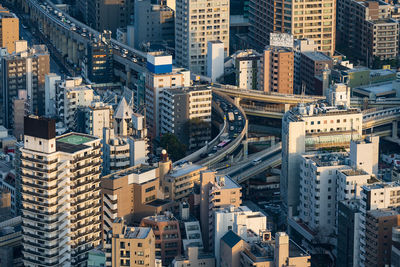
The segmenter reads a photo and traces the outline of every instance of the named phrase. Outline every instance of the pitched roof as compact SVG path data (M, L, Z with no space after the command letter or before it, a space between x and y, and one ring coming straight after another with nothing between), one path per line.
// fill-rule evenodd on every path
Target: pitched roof
M231 230L230 230L220 239L223 240L229 247L233 248L236 244L242 240L240 236L239 236Z
M128 119L132 118L133 111L132 110L128 105L124 97L123 96L116 110L114 117L120 119Z

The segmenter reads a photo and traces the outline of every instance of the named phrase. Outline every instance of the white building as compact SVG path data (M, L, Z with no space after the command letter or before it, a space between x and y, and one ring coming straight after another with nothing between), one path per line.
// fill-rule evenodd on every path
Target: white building
M251 50L238 51L231 56L233 60L233 65L236 75L236 84L239 88L246 89L251 89L255 90L260 89L261 82L260 84L261 63L262 55L256 51L249 49Z
M225 56L224 47L224 43L219 40L214 40L216 41L209 41L207 44L207 76L211 78L211 82L216 82L218 78L222 76L224 73L224 62Z
M101 223L100 183L101 163L100 139L89 135L74 133L70 133L56 138L55 127L55 120L26 117L25 124L24 147L20 149L20 173L22 190L23 242L23 262L25 266L79 266L87 260L87 251L100 245Z
M55 116L57 115L56 102L56 83L62 79L59 75L52 73L51 73L45 76L45 115L48 116Z
M210 1L204 0L191 0L187 1L181 0L176 0L175 32L175 56L177 65L188 69L195 74L203 75L207 75L207 64L206 60L207 52L207 43L211 41L221 40L224 44L225 57L229 55L229 0Z
M150 131L150 135L154 138L160 136L160 105L159 107L160 99L160 93L165 89L188 87L191 85L190 75L190 71L180 68L172 68L172 56L164 53L155 52L153 53L149 53L147 58L148 62L145 85L146 118L146 123Z
M379 136L375 136L373 137L369 136L364 140L359 140L355 142L351 142L350 150L352 151L350 160L351 166L357 169L361 169L370 174L374 174L377 178L378 174L379 148Z
M267 217L260 212L254 212L250 210L247 206L241 206L236 208L232 206L226 208L222 208L214 211L214 255L220 255L220 241L223 236L230 230L231 230L246 241L250 238L255 237L255 240L257 240L261 232L267 230ZM220 258L216 256L217 262L216 266L219 266Z
M105 104L102 102L93 102L88 106L83 106L78 108L75 115L75 122L76 128L75 126L76 131L92 135L102 139L103 136L103 128L108 128L112 127L113 120L112 119L113 114L113 110L111 105Z

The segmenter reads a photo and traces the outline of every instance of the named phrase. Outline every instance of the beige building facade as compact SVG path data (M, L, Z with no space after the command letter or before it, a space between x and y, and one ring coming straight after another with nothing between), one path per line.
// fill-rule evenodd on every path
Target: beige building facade
M19 20L17 16L15 14L11 13L0 4L0 47L6 47L8 52L8 53L12 54L11 53L15 52L15 42L20 39L19 38Z

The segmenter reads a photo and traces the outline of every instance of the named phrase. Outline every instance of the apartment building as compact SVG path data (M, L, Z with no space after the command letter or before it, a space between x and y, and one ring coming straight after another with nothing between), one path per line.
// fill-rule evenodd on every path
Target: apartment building
M181 255L181 236L179 226L179 221L170 213L167 212L162 215L151 216L143 218L140 224L143 227L148 227L152 228L155 236L155 248L156 246L155 256L162 259L162 265L168 266L173 260L177 256Z
M185 201L179 203L180 225L181 234L183 249L186 255L189 253L188 249L192 247L198 247L200 251L204 249L202 237L201 232L200 222L195 217L190 215L190 205ZM180 259L184 260L184 256Z
M391 262L392 266L396 266L400 264L400 231L400 227L393 227L392 230L392 241L391 258Z
M390 4L383 1L344 0L339 0L338 5L337 28L338 42L342 49L347 51L370 65L374 59L375 56L383 60L395 58L398 52L399 40L399 36L398 25L395 20L391 18L391 12L392 8Z
M188 149L191 150L198 149L204 146L206 142L211 140L211 115L212 93L210 88L203 86L199 87L168 89L163 90L160 96L160 134L173 133L186 144Z
M221 240L230 230L242 238L249 241L258 239L260 233L267 230L267 217L263 213L259 212L251 211L247 206L233 207L235 206L230 206L225 208L221 208L214 211L214 231L213 235L214 255L220 255L220 248ZM216 266L220 266L221 261L220 257L216 257Z
M367 212L365 220L365 240L367 241L365 245L365 258L364 265L369 266L381 266L390 265L391 261L392 239L392 228L400 225L400 214L398 209L380 209L376 210L372 210Z
M323 95L324 92L316 86L316 76L322 75L325 69L331 69L333 66L333 59L325 54L320 52L302 52L301 55L300 83L304 86L306 94L315 95Z
M156 44L166 43L168 47L174 48L175 36L174 37L175 25L174 10L165 5L153 3L149 0L134 1L134 28L135 26L134 35L134 47L138 49L142 49L143 45L147 45L147 43Z
M238 208L242 203L241 196L242 198L241 186L228 177L226 176L217 175L215 171L206 170L201 172L200 177L200 218L203 242L206 249L212 251L214 247L213 233L214 231L214 210L231 206Z
M32 114L43 115L45 111L44 109L45 105L44 101L45 97L45 75L49 73L50 66L49 63L49 54L46 47L43 45L35 45L28 49L27 41L15 41L15 53L6 55L1 58L2 73L0 73L1 89L1 100L3 108L1 113L2 123L6 128L13 129L13 99L17 99L19 90L26 90L28 95L30 110Z
M294 49L293 47L294 53L294 93L299 94L303 93L302 92L301 72L302 68L303 67L301 61L303 51L304 52L316 52L318 49L318 45L311 39L297 39L295 40L294 41Z
M190 74L189 70L178 68L172 68L172 56L161 52L154 52L152 53L148 53L147 58L147 69L145 81L145 100L147 108L146 111L146 121L149 131L150 137L155 138L160 136L160 93L165 89L188 87L191 85Z
M207 75L211 80L212 83L217 82L218 79L224 75L225 51L224 52L225 47L224 43L222 41L218 40L214 40L212 41L208 41L207 44L207 57L206 61L207 69Z
M252 42L261 48L269 44L270 33L288 33L293 35L294 39L304 39L302 38L312 39L318 46L318 50L333 56L335 49L336 27L336 0L322 1L323 0L299 2L294 3L280 0L269 1L265 0L250 0L249 7L250 37Z
M380 229L380 227L376 227L370 228L378 221L371 218L372 214L371 211L377 211L392 208L390 209L397 208L400 204L397 197L400 195L400 184L397 182L392 182L388 183L382 182L369 185L362 186L360 211L361 211L359 224L360 246L358 261L360 266L367 266L374 265L376 261L376 256L371 245L376 243L370 243L371 235L375 235L371 231ZM390 244L386 252L390 254ZM382 246L378 253L383 253L383 249ZM379 259L384 260L383 256ZM391 229L394 225L389 227Z
M260 71L261 67L262 55L255 50L249 49L251 50L238 51L231 56L233 61L233 67L235 72L235 76L236 86L243 89L247 89L258 90L261 85L259 83L259 79Z
M262 66L261 73L261 89L265 92L274 92L288 94L293 94L294 74L294 54L292 49L283 47L269 47L263 51L263 59L261 65Z
M19 173L21 182L23 229L23 261L25 266L62 265L80 266L87 261L87 252L101 243L101 205L100 184L101 162L100 139L92 136L78 133L70 133L57 137L55 131L55 121L51 119L32 117L26 117L24 131L24 145L20 150L20 156Z
M15 42L19 40L19 20L17 16L15 14L11 13L5 8L0 5L0 47L7 48L8 53L11 54L16 51L15 50Z
M297 214L297 210L299 193L299 174L298 169L300 165L300 156L307 151L318 150L322 148L335 147L350 147L350 140L359 140L362 134L362 114L360 110L353 108L349 108L349 99L344 99L346 106L328 107L321 103L318 107L313 104L306 106L301 105L298 107L286 112L282 120L282 157L281 182L280 188L282 197L290 216Z
M85 133L101 138L103 137L103 128L109 128L112 124L113 113L113 109L111 105L106 104L102 102L93 102L91 105L87 106L78 107L75 114L75 128L77 132Z
M124 218L129 225L140 222L142 218L154 214L158 214L162 211L166 210L172 203L163 199L163 195L160 190L160 170L157 166L142 165L138 165L103 176L101 183L101 188L103 207L103 232L105 236L112 227L113 221L118 217Z
M116 267L123 266L139 267L144 266L155 267L155 236L153 230L149 227L135 227L127 226L125 222L122 218L116 218L112 225L112 229L107 234L107 240L105 244L106 258L106 266Z
M176 3L175 28L175 57L177 65L188 69L192 72L199 75L207 75L207 64L206 60L207 54L207 42L212 41L221 40L224 44L225 57L229 55L229 1L223 0L210 2L205 0L196 1L192 0L187 2L182 0L178 0Z

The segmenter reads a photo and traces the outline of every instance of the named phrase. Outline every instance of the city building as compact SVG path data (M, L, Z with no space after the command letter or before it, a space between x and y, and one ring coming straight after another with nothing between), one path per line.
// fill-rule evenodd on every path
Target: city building
M201 232L200 223L195 217L190 215L190 210L189 205L186 201L179 203L180 223L180 227L183 249L186 254L190 253L188 251L189 248L196 247L202 250L204 249L202 237ZM184 258L181 259L184 260Z
M171 204L169 201L163 200L163 196L160 190L160 170L157 166L141 165L130 167L102 177L101 188L103 202L103 234L105 234L112 228L112 223L117 217L121 217L130 225L140 222L142 218L154 214L158 214L168 208Z
M15 50L15 42L19 40L19 20L17 16L15 14L11 13L5 8L1 5L0 6L0 47L7 48L8 53L11 54L16 51Z
M177 256L181 256L181 237L178 220L170 213L167 212L162 215L151 216L143 218L140 224L143 227L148 227L152 228L155 236L155 256L162 259L162 265L168 266L173 260Z
M3 218L0 211L0 266L11 267L20 267L24 266L22 260L21 249L22 251L22 227L21 229L22 220L21 216L14 217L4 220L4 216Z
M249 32L251 40L254 44L261 48L269 44L271 33L288 33L293 35L294 39L312 39L318 46L319 51L333 55L335 50L336 26L336 1L332 0L328 1L319 0L311 3L303 3L289 4L281 1L251 0L249 4L249 21L251 25Z
M242 238L246 240L257 240L262 231L267 231L267 217L263 213L251 211L247 206L242 206L238 207L232 206L227 207L214 210L214 214L213 223L214 227L213 232L214 232L213 237L214 255L220 255L220 242L224 235L231 230ZM220 266L220 257L216 257L216 266Z
M392 239L391 258L391 265L394 266L398 266L400 263L400 238L399 233L400 227L393 227L392 230Z
M113 50L111 43L111 31L106 31L97 37L89 40L92 40L87 43L87 52L82 69L82 76L87 80L93 83L103 84L106 83L111 83L114 81Z
M29 101L26 90L19 90L18 93L18 97L13 100L13 109L12 107L13 113L13 134L18 140L22 140L22 138L24 130L24 117L28 115L30 111Z
M109 128L112 124L113 110L111 105L106 104L102 102L93 102L88 106L81 106L77 108L75 115L75 131L88 134L95 136L99 138L103 138L103 128Z
M208 2L205 0L196 1L192 0L187 2L181 0L176 1L175 30L175 59L177 65L188 69L192 72L198 75L207 75L207 64L206 60L207 54L207 45L209 41L215 41L219 40L224 43L225 58L229 55L229 1L223 0Z
M236 52L230 56L233 62L233 70L235 74L235 85L242 89L246 89L259 90L260 84L259 78L261 66L261 61L262 57L261 54L254 50L251 49L247 50L240 50Z
M294 93L299 94L303 93L302 92L301 72L302 66L301 60L303 51L304 52L316 52L318 49L318 45L311 39L296 39L293 44L294 56Z
M155 138L160 136L160 93L165 89L188 87L191 85L190 75L190 71L184 69L172 68L172 56L168 55L163 52L154 52L152 53L148 53L147 58L147 69L145 81L145 92L146 114L146 123L148 127L150 136Z
M224 73L224 61L225 57L224 44L222 41L218 40L214 40L212 41L208 41L207 46L207 62L206 60L207 68L207 75L211 80L211 82L216 82Z
M101 205L100 184L101 162L100 139L92 136L78 133L70 133L56 137L55 126L55 121L51 119L32 117L26 117L24 129L24 145L20 150L20 158L19 173L21 181L22 198L23 260L25 266L62 265L80 266L87 261L87 251L99 245L101 241Z
M133 5L132 1L118 0L77 0L75 3L75 9L78 16L86 24L100 32L104 30L109 30L116 34L118 28L126 27L130 22L131 18L131 14L133 14Z
M387 262L390 257L391 250L390 246L391 236L391 231L393 226L398 226L393 223L398 223L398 213L390 215L389 216L395 215L389 220L384 219L383 221L378 220L379 214L385 213L389 208L392 209L397 208L400 204L398 200L398 195L400 195L400 184L397 182L391 182L389 183L381 182L362 186L360 211L361 211L359 227L360 243L358 261L360 266L377 266L376 264ZM387 235L381 235L376 231L386 231ZM386 256L384 257L382 253L389 254L389 258ZM386 240L387 246L381 246ZM388 222L392 222L392 225L386 224ZM378 248L378 240L379 242L379 251ZM378 252L380 256L376 255Z
M112 229L107 234L107 240L105 244L106 258L106 262L105 266L110 266L114 267L125 266L137 267L144 266L155 267L156 241L152 228L148 227L135 227L127 226L122 218L116 218L112 225Z
M293 94L294 76L294 53L291 48L279 47L269 47L263 51L263 56L261 66L261 72L260 76L261 82L261 89L265 92L274 92L288 94Z
M392 228L395 227L400 226L400 215L399 210L393 209L380 209L376 210L372 210L367 212L365 219L365 240L367 241L365 244L365 261L363 262L365 266L381 266L390 265L391 261L392 239Z
M214 247L214 242L213 238L214 230L214 210L232 206L236 208L240 207L242 203L241 196L242 198L241 186L228 177L226 176L217 175L215 171L204 170L200 174L200 218L202 234L204 246L207 250L212 251Z
M186 256L180 256L175 258L171 264L172 267L200 267L204 266L211 267L215 267L215 257L211 254L206 254L201 252L198 247L194 246L195 247L188 247L187 254Z
M162 187L165 197L178 203L185 198L189 196L196 184L200 184L200 178L201 172L207 169L207 167L194 164L190 163L184 163L173 167L165 176L161 183Z
M338 201L337 214L338 212L337 227L338 228L337 235L337 266L354 266L358 262L359 250L360 243L359 242L359 225L361 212L360 209L360 199L349 199L349 200Z
M142 49L143 45L147 45L147 43L156 44L166 43L168 47L174 48L175 37L174 34L175 27L174 10L165 5L153 3L149 0L134 1L134 47L138 49Z
M369 67L375 57L382 60L395 58L398 52L399 43L399 33L397 21L391 18L391 13L392 7L389 3L382 1L345 0L344 0L337 1L337 24L338 46L345 52L364 61Z
M6 128L12 129L14 125L13 122L14 113L13 108L13 100L17 98L19 90L26 90L30 108L30 113L40 115L44 115L45 109L45 75L49 73L49 54L45 45L35 45L30 48L27 45L27 41L15 41L15 50L13 54L9 54L1 57L2 72L0 73L1 89L1 100L3 109L1 113L2 123Z
M211 140L211 116L212 92L210 88L203 86L198 87L166 89L161 92L159 105L160 107L160 134L172 133L177 136L177 138L187 145L188 150L198 149L204 146L207 142Z
M316 76L322 75L324 70L333 68L333 59L325 54L321 52L301 52L300 73L300 80L301 86L304 86L305 92L306 94L315 95L323 95L323 91L316 86Z
M57 112L56 94L56 85L62 80L60 76L56 74L52 73L50 73L45 76L45 115L51 117L52 117L56 116Z
M281 195L288 212L289 216L297 215L297 210L299 198L299 183L300 179L298 170L300 165L301 155L309 151L332 147L350 147L350 140L357 140L361 138L362 134L362 114L360 110L349 107L349 99L343 99L343 101L347 101L345 106L331 107L327 108L325 104L316 105L312 104L305 106L301 105L298 107L286 112L282 120L282 155L281 182L280 187ZM346 95L340 94L342 97Z

